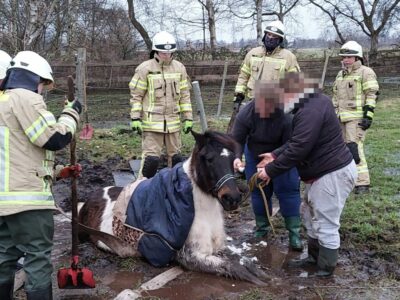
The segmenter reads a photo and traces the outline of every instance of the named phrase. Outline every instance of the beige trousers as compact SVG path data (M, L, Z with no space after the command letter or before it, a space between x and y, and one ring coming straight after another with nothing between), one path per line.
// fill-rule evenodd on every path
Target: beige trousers
M141 170L143 166L144 160L147 156L155 156L160 157L165 145L165 151L168 157L168 166L171 167L172 163L172 156L180 152L181 148L181 135L180 131L172 133L165 133L144 131L142 134L142 151Z
M370 185L370 179L368 167L364 151L364 144L366 133L366 131L362 130L358 124L362 120L353 120L347 122L341 123L342 130L344 139L346 143L353 142L357 143L359 155L361 162L357 165L358 177L356 182L356 186L366 185Z

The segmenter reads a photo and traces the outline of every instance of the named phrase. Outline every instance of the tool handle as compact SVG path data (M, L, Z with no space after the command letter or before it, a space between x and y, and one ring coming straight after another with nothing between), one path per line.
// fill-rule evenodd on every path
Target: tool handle
M71 224L72 228L72 255L78 255L78 246L79 242L78 235L79 228L78 221L78 213L77 206L78 202L77 195L77 179L74 175L71 178L71 202L72 220ZM70 144L70 164L75 166L76 162L76 140L74 136Z

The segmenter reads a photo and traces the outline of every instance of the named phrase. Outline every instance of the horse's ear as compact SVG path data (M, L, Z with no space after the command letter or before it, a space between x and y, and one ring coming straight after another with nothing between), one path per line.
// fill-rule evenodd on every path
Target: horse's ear
M196 132L192 130L191 131L191 132L194 138L195 138L196 144L200 147L202 147L205 143L205 136L202 134Z

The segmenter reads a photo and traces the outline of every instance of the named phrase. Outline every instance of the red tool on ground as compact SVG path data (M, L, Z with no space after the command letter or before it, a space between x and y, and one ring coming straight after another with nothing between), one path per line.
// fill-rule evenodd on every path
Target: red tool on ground
M71 187L72 209L72 262L70 268L62 268L58 270L57 279L59 288L64 289L74 289L95 288L95 281L93 277L93 272L89 269L80 267L79 262L78 248L79 240L78 235L79 227L77 203L78 205L77 194L77 178L73 175L71 178ZM70 162L71 166L76 166L76 142L75 137L71 140L70 149ZM72 77L68 76L68 101L74 101L74 86Z

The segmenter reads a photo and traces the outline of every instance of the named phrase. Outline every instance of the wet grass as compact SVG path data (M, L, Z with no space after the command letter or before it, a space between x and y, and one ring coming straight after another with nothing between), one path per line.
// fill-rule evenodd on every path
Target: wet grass
M400 198L395 196L400 193L400 176L394 170L400 172L400 129L399 125L400 105L398 99L389 96L380 100L377 105L374 123L368 131L365 144L366 155L371 177L371 188L370 193L362 195L351 195L346 204L342 218L342 225L341 232L346 244L360 250L367 248L376 251L378 255L386 259L393 260L400 262Z

